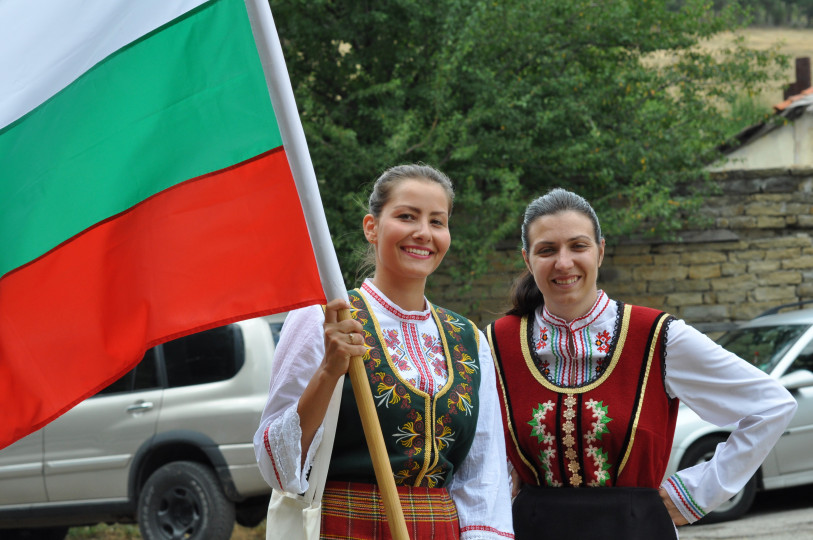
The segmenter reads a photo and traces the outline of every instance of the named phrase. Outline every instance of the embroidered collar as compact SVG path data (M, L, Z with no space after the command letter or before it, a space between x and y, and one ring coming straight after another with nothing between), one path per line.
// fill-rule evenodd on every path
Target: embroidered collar
M552 314L548 311L547 306L542 305L542 309L537 311L538 323L544 322L550 325L567 328L574 332L578 331L593 324L604 312L610 304L610 298L605 294L603 290L598 290L597 299L591 309L584 315L568 323L564 320Z
M396 305L391 301L367 279L361 286L361 289L380 307L388 312L397 319L403 322L419 322L428 320L431 316L431 312L428 308L428 301L424 298L424 304L427 308L422 311L405 311Z

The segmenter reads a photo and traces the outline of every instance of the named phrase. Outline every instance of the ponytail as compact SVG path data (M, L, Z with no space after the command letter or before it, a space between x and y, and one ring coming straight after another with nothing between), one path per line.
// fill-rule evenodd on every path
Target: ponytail
M536 309L544 304L544 298L537 285L532 274L526 269L519 277L515 279L512 288L510 295L512 303L512 308L507 311L505 315L510 315L523 316L532 314Z

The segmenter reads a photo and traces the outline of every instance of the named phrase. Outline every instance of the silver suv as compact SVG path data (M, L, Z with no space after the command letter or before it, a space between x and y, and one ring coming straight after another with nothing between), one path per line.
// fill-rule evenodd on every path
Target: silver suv
M120 379L38 431L0 451L0 538L33 538L64 539L69 527L103 522L138 523L144 539L229 539L236 521L247 528L258 525L265 517L270 489L261 476L256 463L252 441L267 395L272 357L284 314L238 322L182 338L151 348L137 366Z

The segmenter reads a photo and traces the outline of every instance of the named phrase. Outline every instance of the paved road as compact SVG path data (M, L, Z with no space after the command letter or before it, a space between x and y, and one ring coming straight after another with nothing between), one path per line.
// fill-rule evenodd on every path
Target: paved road
M740 520L724 523L704 525L695 525L679 528L680 540L749 540L754 539L777 540L813 540L813 488L809 486L798 487L759 493L751 510Z

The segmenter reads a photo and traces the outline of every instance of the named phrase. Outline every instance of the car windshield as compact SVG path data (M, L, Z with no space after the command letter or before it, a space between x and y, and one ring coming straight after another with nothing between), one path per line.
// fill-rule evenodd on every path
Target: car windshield
M786 352L807 329L809 325L784 325L744 328L730 331L722 335L717 341L723 347L766 372L770 372Z

